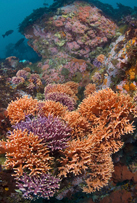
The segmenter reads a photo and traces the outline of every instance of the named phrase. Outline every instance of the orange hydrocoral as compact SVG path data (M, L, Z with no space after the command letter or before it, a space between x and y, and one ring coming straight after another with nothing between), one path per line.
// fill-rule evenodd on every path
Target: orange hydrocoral
M134 128L130 120L132 116L131 115L135 113L135 107L132 103L132 98L128 95L127 96L113 92L111 89L107 88L94 93L83 100L78 109L76 113L66 113L66 120L72 128L72 132L75 133L75 125L76 119L73 118L74 114L78 119L77 113L79 113L80 117L85 117L90 123L91 127L89 132L83 134L83 136L74 136L67 147L62 153L62 157L59 161L61 165L58 169L59 169L59 177L66 177L69 175L74 175L76 176L82 174L86 175L85 179L86 185L83 189L83 191L89 193L99 189L107 184L109 180L112 175L113 169L113 163L111 157L112 153L116 152L123 146L123 142L121 140L121 136L129 133L133 132ZM79 125L76 126L79 127Z
M89 176L85 181L86 182L86 186L83 187L83 192L89 193L94 192L97 190L100 190L102 187L107 185L109 181L112 176L113 171L114 171L113 167L113 163L111 157L106 154L103 154L101 153L96 156L95 155L95 160L91 160L90 164L88 166L90 171Z
M79 105L78 110L81 114L81 115L85 117L94 124L98 124L102 122L104 123L108 122L111 123L117 119L120 121L122 121L124 117L126 117L126 121L128 120L129 122L128 116L129 118L130 113L134 113L135 111L135 107L132 102L132 98L128 95L120 94L120 95L109 88L107 88L96 92L95 92L91 95L90 95L82 101L83 102Z
M22 120L24 120L26 115L30 115L30 114L34 116L35 116L38 111L38 102L37 100L32 98L33 97L28 98L28 96L25 96L19 99L18 97L17 100L13 101L11 101L11 104L10 102L7 108L8 116L11 122L11 124L13 124L17 123Z
M68 174L72 174L76 176L81 174L85 174L85 178L86 176L88 177L84 179L87 185L83 188L83 191L89 193L93 192L97 189L98 190L102 187L106 185L107 185L109 180L112 175L113 169L113 164L111 158L108 153L104 153L103 154L101 146L100 148L95 141L96 138L95 135L89 135L87 138L74 140L71 141L68 146L63 153L64 153L64 157L59 160L60 164L61 162L61 167L57 168L59 169L59 177L67 177Z
M49 166L52 161L52 157L49 156L49 152L45 144L41 143L42 140L39 140L39 137L30 132L29 134L26 130L22 131L19 129L12 131L10 136L8 136L6 143L7 152L9 148L13 149L6 153L6 160L4 166L8 169L14 169L15 173L16 176L20 176L22 175L24 171L28 170L29 173L30 171L30 175L35 174L40 174L43 172L47 172L50 170L50 166Z
M95 150L99 151L98 150L98 148L100 148L102 153L106 153L111 155L111 154L116 152L120 150L119 149L123 146L123 143L120 138L115 138L115 140L112 136L112 131L111 133L112 128L113 130L114 135L116 133L115 131L115 127L114 130L112 126L105 127L104 124L100 124L96 126L92 126L91 130L92 132L91 136L93 135L95 136L94 141L96 143ZM128 132L132 132L134 130L130 129L129 130Z
M69 81L65 83L65 85L69 86L74 93L77 94L78 92L78 88L79 84L73 81Z
M119 94L112 91L111 89L107 88L94 93L83 100L83 102L79 105L78 112L88 120L90 121L92 126L91 132L100 137L108 146L106 149L109 148L109 144L111 147L113 152L118 151L118 150L122 145L121 141L120 140L122 135L133 132L134 128L130 120L131 115L135 114L135 106L133 105L131 97L129 95ZM111 140L116 141L112 142L113 141Z
M64 106L59 102L57 102L50 100L46 100L48 101L42 102L42 106L40 110L39 109L39 114L42 115L46 116L46 117L50 114L54 115L55 116L64 117L65 113L66 113L68 108Z
M61 167L57 168L59 169L59 173L58 176L61 177L67 177L67 174L72 173L76 176L77 175L81 174L86 170L84 169L88 169L88 162L89 164L91 160L90 157L91 156L89 152L90 150L89 142L85 139L80 140L79 137L76 141L75 139L71 141L70 141L67 148L63 151L64 157L60 157L62 158L58 160L61 164Z
M86 97L91 94L95 91L96 91L96 85L91 83L90 83L85 87L84 96Z
M55 92L64 93L75 99L76 102L78 99L74 92L73 91L68 85L62 84L53 84L51 88L49 88L50 84L46 86L44 90L46 94Z
M80 138L85 136L90 132L90 128L91 128L90 124L85 117L83 117L78 113L80 112L74 111L70 112L66 112L65 117L64 115L63 120L65 120L71 128L71 137L72 139L76 138Z

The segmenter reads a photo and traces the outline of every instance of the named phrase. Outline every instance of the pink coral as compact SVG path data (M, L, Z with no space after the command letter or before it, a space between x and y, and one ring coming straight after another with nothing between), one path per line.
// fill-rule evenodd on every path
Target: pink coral
M64 25L62 21L60 20L57 20L53 21L53 22L56 27L60 27Z
M107 41L111 39L115 35L115 31L117 28L116 24L107 18L101 13L99 9L85 2L74 2L73 4L60 8L61 12L60 15L58 12L47 20L45 16L40 20L40 27L36 22L33 26L34 36L34 40L30 39L30 43L38 53L44 57L51 56L58 51L63 51L67 53L69 50L69 54L73 54L87 58L89 57L89 52L93 51L94 48L105 45ZM45 32L47 27L48 32ZM52 51L46 51L50 49ZM30 30L32 30L30 25ZM51 25L53 26L48 26Z

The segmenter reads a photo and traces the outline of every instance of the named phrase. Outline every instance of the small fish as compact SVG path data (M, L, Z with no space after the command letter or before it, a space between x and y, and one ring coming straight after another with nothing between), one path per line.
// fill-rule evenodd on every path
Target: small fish
M22 38L16 42L14 47L16 48L22 43L24 43L22 42L26 39L24 38Z
M3 37L4 39L4 37L9 35L13 33L15 31L13 30L9 30L5 32L6 33L2 35Z

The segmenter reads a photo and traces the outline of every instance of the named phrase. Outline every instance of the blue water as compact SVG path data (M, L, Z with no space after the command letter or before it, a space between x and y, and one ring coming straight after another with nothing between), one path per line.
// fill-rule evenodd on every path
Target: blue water
M15 0L1 0L0 3L0 58L5 58L8 54L5 55L7 48L5 47L12 47L19 39L23 37L18 31L18 26L24 19L24 18L32 13L33 9L36 9L40 7L43 7L43 4L46 3L50 5L52 4L54 0L21 0L23 1ZM124 5L129 6L133 8L135 5L137 8L137 0L112 0L114 1L106 0L101 0L102 3L106 3L110 4L115 8L117 7L116 2L120 3ZM1 36L7 31L9 30L14 30L14 32L4 38Z
M0 44L0 58L6 57L5 56L6 46L10 44L11 43L15 44L19 39L23 37L18 31L18 26L24 19L24 18L32 13L33 9L36 9L40 7L43 7L43 3L48 3L49 5L54 2L52 1L54 0L48 0L50 1L44 0L25 0L21 1L17 0L7 0L3 1L1 0L0 3ZM10 35L4 38L1 36L8 30L14 30L14 32Z

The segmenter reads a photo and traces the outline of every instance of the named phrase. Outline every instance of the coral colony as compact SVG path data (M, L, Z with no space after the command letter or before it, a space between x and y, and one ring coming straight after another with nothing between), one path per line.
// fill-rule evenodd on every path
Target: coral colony
M69 186L71 191L77 184L84 192L89 193L93 192L108 184L114 170L114 168L111 155L119 150L123 145L121 138L123 135L133 132L134 128L130 115L135 114L135 107L132 103L130 96L116 93L109 88L96 92L92 86L93 93L91 94L88 86L87 91L85 90L86 96L76 109L72 111L69 109L69 105L58 101L49 100L41 101L24 96L24 97L11 102L9 104L7 109L9 118L13 126L13 130L8 133L7 140L0 143L6 153L6 160L4 164L5 169L13 169L15 178L17 182L17 186L20 190L24 198L31 199L35 199L40 197L49 199L51 197L55 194L57 199L62 199L66 193L66 189L61 189L65 180L67 188ZM66 84L62 85L58 84L45 87L45 92L46 96L51 92L60 93L60 98L65 96L61 92L61 91L73 99L76 98L75 92Z
M8 80L11 89L17 90L19 96L9 102L6 111L6 116L10 123L6 136L0 140L0 154L5 154L5 160L1 168L7 171L11 171L12 177L16 183L16 188L18 192L25 200L35 200L40 198L47 199L54 197L59 201L71 194L81 191L88 194L98 191L108 186L115 168L115 163L120 160L120 155L116 156L123 148L128 139L132 142L136 139L134 136L137 112L137 90L136 86L137 78L137 27L133 27L132 18L129 27L124 34L120 33L120 28L111 20L103 14L100 9L88 3L80 1L61 7L52 15L45 14L39 19L28 26L24 31L24 35L28 40L28 44L43 58L38 62L34 64L30 63L23 64ZM6 59L11 66L14 64L14 69L19 63L13 56Z

